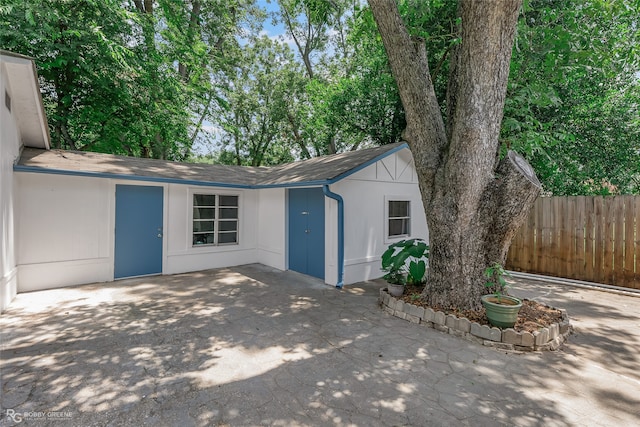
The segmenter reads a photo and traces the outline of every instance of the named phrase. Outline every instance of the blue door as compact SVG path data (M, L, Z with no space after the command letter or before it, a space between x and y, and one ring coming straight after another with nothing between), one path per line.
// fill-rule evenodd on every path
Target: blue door
M162 273L163 219L163 188L155 186L116 185L115 244L115 255L114 278L120 278Z
M324 279L325 234L324 229L324 195L321 188L312 188L308 189L289 189L289 208L288 212L289 220L289 269L312 276Z

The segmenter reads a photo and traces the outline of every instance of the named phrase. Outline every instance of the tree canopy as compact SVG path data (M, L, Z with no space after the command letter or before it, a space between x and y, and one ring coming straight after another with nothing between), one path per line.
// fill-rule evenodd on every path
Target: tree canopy
M179 160L261 165L271 164L400 141L406 124L405 112L370 7L362 2L299 0L237 0L226 2L215 0L5 0L0 7L0 47L34 57L37 64L54 147ZM546 193L558 195L640 193L640 128L638 100L640 96L640 1L619 2L554 0L527 0L519 10L500 138L502 156L511 148L523 154L536 170ZM452 54L460 42L456 0L396 1L410 35L423 39L436 98L444 115ZM280 27L282 35L265 34L265 27Z

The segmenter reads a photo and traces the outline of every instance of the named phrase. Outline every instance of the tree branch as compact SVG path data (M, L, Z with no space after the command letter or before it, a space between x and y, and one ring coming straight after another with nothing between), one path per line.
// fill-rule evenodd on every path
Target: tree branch
M487 251L491 259L487 262L504 262L512 239L528 215L531 206L540 193L542 186L530 164L520 155L510 150L507 155L500 162L496 171L496 176L492 184L484 191L482 209L479 210L489 234L486 239Z
M421 173L421 188L427 192L427 200L432 191L436 172L441 163L442 153L447 144L444 123L430 76L425 46L423 40L412 40L399 14L396 2L391 0L368 0L384 45L399 91L405 111L407 124L403 137L409 143L417 168Z

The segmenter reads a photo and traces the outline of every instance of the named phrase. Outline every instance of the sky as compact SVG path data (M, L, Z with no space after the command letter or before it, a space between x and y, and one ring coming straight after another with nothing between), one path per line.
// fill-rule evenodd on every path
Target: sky
M220 148L216 146L219 142L218 137L221 129L214 123L205 120L202 125L202 130L213 136L214 141L205 141L199 137L195 141L192 149L195 155L203 155L212 154ZM285 42L289 44L292 49L296 52L295 47L292 40L286 36L284 26L281 24L274 25L271 18L267 17L263 23L263 33L271 38L281 38ZM276 0L258 0L257 5L269 14L277 12L279 8Z
M269 36L276 36L284 34L285 31L283 26L280 24L274 26L271 19L269 17L264 23L264 29L265 33ZM264 0L258 0L257 3L258 6L264 9L269 13L278 12L279 8L275 0L270 1Z

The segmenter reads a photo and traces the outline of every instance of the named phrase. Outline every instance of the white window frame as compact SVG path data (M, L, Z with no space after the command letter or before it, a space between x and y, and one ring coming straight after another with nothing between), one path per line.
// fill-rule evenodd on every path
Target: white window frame
M212 191L193 189L190 191L189 210L189 240L191 248L206 248L223 246L240 245L241 194L216 191ZM213 220L214 226L212 232L214 236L214 243L194 244L193 241L194 233L199 233L194 231L194 215L193 211L196 206L194 200L196 195L215 196L215 212ZM235 220L236 226L236 238L236 242L228 242L220 243L219 238L220 234L225 234L233 232L220 231L219 226L220 222L230 222ZM221 207L219 202L220 196L226 196L237 197L237 206ZM235 219L222 219L220 216L220 209L233 208L237 209L237 214Z
M384 200L384 224L385 242L391 242L396 241L410 237L412 228L412 201L410 197L404 196L386 196ZM406 202L408 205L408 216L404 217L390 217L389 212L389 208L390 202ZM391 219L406 219L408 223L407 226L408 230L408 234L390 235L390 229L389 224Z

